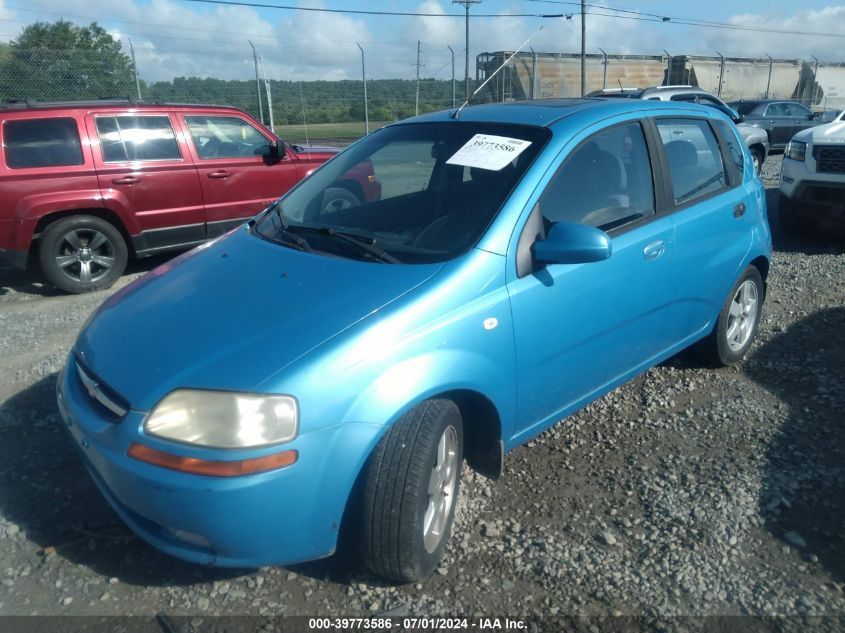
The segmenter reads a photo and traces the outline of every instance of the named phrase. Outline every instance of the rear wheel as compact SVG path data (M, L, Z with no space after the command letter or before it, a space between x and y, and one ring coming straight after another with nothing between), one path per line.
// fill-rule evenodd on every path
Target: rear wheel
M453 520L463 458L463 441L462 420L456 405L451 400L433 399L420 404L399 419L377 446L367 465L364 476L361 548L364 561L374 573L397 581L410 582L420 580L430 575L443 556Z
M59 288L70 293L81 293L108 288L117 280L124 271L128 258L128 249L120 232L108 222L95 216L80 215L63 218L52 223L44 230L40 238L39 257L42 270L49 281Z
M778 204L778 218L779 224L784 233L795 236L801 236L806 235L813 230L817 222L817 219L811 210L793 200L784 194L780 194Z
M727 366L738 362L744 357L751 345L757 330L762 313L762 306L764 298L764 287L759 270L753 266L749 266L733 287L720 312L715 328L709 336L700 342L697 349L706 361L716 366Z

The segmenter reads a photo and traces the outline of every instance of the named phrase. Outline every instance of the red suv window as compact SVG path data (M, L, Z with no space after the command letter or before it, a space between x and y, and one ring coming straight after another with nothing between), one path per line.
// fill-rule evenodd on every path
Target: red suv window
M95 121L101 144L104 162L119 162L143 160L181 160L181 154L169 118L165 116L133 116L98 116Z
M13 121L7 121L4 126L4 143L7 166L14 169L59 166L80 165L84 163L77 123L74 118L39 118Z

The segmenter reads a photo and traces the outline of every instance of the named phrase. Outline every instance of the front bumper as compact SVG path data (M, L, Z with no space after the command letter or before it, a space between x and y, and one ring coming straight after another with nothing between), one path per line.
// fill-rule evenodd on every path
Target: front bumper
M835 207L845 206L845 178L842 174L824 173L815 172L815 160L811 155L809 147L805 161L797 161L785 157L783 161L780 180L780 192L793 200L802 202Z
M223 478L192 475L158 467L128 457L126 452L131 442L140 442L160 450L208 459L257 457L275 450L226 452L191 448L142 435L143 412L131 411L118 424L107 420L82 388L72 359L60 376L56 390L61 415L96 484L115 511L135 533L154 546L170 554L192 562L223 567L256 567L273 564L288 564L327 556L334 552L341 520L355 478L380 428L370 424L343 424L300 435L297 439L274 450L298 449L300 460L287 468L248 476Z

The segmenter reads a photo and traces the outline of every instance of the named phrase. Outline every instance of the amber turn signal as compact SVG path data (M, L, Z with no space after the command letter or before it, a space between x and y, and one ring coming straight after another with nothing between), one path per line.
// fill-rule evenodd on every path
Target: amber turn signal
M252 459L233 461L213 461L176 455L157 450L144 445L132 443L126 453L132 458L161 467L186 473L219 477L231 477L258 473L282 468L294 464L298 458L298 453L296 449Z

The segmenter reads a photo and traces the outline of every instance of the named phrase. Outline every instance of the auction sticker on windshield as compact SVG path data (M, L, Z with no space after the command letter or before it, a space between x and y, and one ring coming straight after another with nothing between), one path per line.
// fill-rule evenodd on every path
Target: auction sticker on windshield
M521 154L525 149L531 145L529 141L493 135L481 134L476 134L451 157L446 162L450 164L472 167L476 167L488 170L499 171Z

